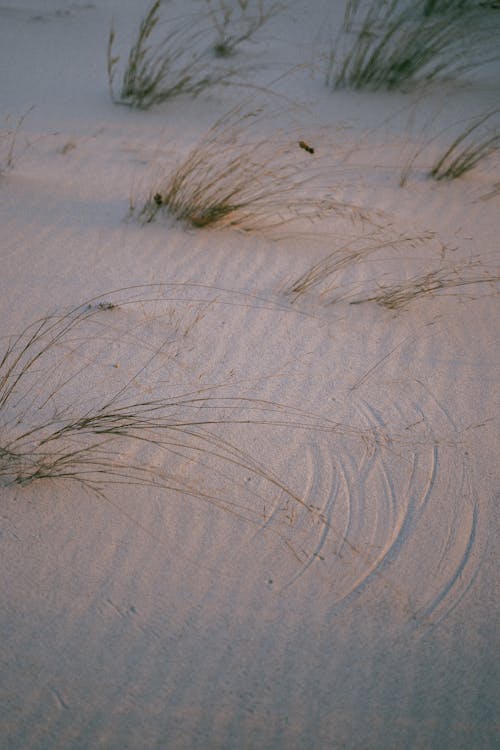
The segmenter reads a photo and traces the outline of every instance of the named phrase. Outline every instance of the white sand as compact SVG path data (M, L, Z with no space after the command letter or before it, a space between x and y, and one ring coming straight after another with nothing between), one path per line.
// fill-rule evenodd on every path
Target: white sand
M0 333L2 345L36 318L62 313L93 297L116 307L100 310L56 349L62 370L36 370L34 389L23 401L23 419L81 414L104 403L127 382L129 401L182 396L214 399L178 413L195 418L237 422L210 426L214 456L191 446L145 446L134 440L115 443L122 465L149 467L159 486L102 483L104 497L67 478L0 487L2 591L0 601L0 745L7 750L126 748L296 750L335 748L494 748L498 740L495 654L499 593L495 567L498 506L496 405L498 290L493 283L452 287L412 301L404 310L388 310L373 302L348 304L391 282L473 261L482 274L498 265L499 197L480 200L500 178L498 157L452 183L433 183L417 168L402 189L397 184L406 156L435 131L489 109L499 100L498 69L482 68L467 83L439 82L418 101L409 94L330 92L324 86L319 29L326 27L328 2L297 3L277 18L240 55L266 64L246 80L266 84L297 65L274 89L289 99L263 98L278 119L269 119L269 135L301 126L337 197L362 207L369 219L363 223L336 216L288 227L278 241L265 233L187 229L162 219L144 227L125 221L130 198L158 165L176 164L220 115L249 95L250 89L229 88L173 101L143 113L110 103L104 57L112 14L121 53L148 5L134 0L4 0L0 4L0 114L14 121L33 105L18 135L14 168L0 177ZM300 275L348 241L350 249L401 236L429 239L386 248L348 264L294 300L286 291ZM445 133L422 158L427 165L449 141ZM46 400L55 385L74 372L81 373ZM331 17L338 23L344 5L340 1ZM352 148L351 159L340 168L340 157ZM186 437L167 431L173 443Z

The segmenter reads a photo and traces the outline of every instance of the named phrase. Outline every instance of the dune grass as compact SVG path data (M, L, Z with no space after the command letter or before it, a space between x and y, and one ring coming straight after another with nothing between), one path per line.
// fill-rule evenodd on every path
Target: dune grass
M271 229L299 219L313 220L336 212L356 214L357 209L335 199L328 185L335 181L334 166L329 158L305 141L298 132L286 132L275 130L270 137L262 125L272 119L259 107L252 109L238 106L219 119L180 165L152 185L142 206L132 212L142 224L151 222L160 214L166 214L192 227L199 228L235 227L245 231Z
M191 304L211 289L219 303L222 290L199 284L171 284L150 284L109 292L59 314L48 315L27 325L19 334L5 338L0 346L0 497L14 490L17 503L32 486L42 484L67 493L75 484L100 498L157 542L162 542L162 536L146 526L120 500L123 491L127 497L140 498L142 490L153 491L155 500L176 496L183 502L198 501L272 536L301 566L292 581L317 560L325 560L322 550L329 535L335 551L348 550L370 567L373 560L352 542L349 528L330 512L331 497L304 496L270 467L270 459L257 459L244 446L246 436L279 439L281 431L302 430L306 436L324 434L329 446L333 437L358 441L376 451L394 443L408 445L407 436L388 436L380 425L354 427L277 402L248 397L218 396L218 386L210 385L180 392L181 384L169 385L168 362L178 354L169 348L175 339L183 345L202 318L206 298L198 311ZM181 299L190 303L190 321L169 331L166 303L178 305ZM124 361L141 349L140 366L113 370L118 380L110 375L116 344L125 340ZM166 342L158 346L145 335L153 322ZM145 387L139 393L155 393L151 398L136 397L141 380ZM258 298L246 294L240 304L254 304ZM183 297L180 291L185 287L192 292Z
M487 122L500 113L500 108L497 108L475 119L463 132L458 135L440 158L435 161L429 172L429 176L438 181L456 179L467 173L489 157L500 152L500 132L498 124L491 128L482 128Z
M337 275L353 264L360 263L378 251L390 249L400 252L402 248L416 248L435 239L432 234L425 236L408 236L404 235L375 242L371 238L365 237L350 241L327 256L309 269L292 283L285 291L293 302L312 291L316 291L322 303L327 305L342 302L347 302L352 305L373 302L387 309L398 310L406 308L410 303L423 297L432 297L442 291L452 290L467 286L487 284L494 285L500 281L498 269L483 266L478 259L452 263L445 260L447 247L441 244L436 247L442 260L438 267L430 271L416 273L401 281L385 284L380 281L369 282L370 292L357 292L337 279Z
M14 161L14 151L16 139L16 132L9 129L0 130L0 175L1 175L12 169Z
M498 124L495 120L500 113L500 108L495 108L472 119L453 139L438 158L430 165L417 167L429 177L437 181L448 181L456 179L471 171L479 164L486 161L500 151L500 135ZM405 185L415 165L426 152L431 144L450 130L448 125L445 130L440 131L437 135L419 145L407 160L401 172L399 183L401 187Z
M437 13L436 3L422 6L395 0L348 0L343 27L337 40L332 44L327 66L326 83L332 89L344 88L377 90L382 89L401 89L417 83L428 82L440 75L457 75L499 57L494 31L484 24L475 8L450 3L446 12Z
M500 195L500 181L496 182L488 192L481 196L481 200L485 201L496 197Z
M168 285L156 285L115 291L88 301L63 314L48 315L28 325L20 334L8 338L0 357L0 487L21 487L38 481L75 482L107 499L107 489L119 485L152 487L203 500L252 523L262 524L264 508L272 505L269 494L288 498L310 515L315 513L270 467L262 464L239 444L223 436L228 427L245 429L264 427L333 431L342 429L302 410L259 399L218 396L215 386L194 391L169 393L169 385L162 381L153 398L137 398L137 380L153 383L150 377L155 368L164 374L170 351L167 345L147 347L139 368L121 373L116 381L111 378L109 352L123 334L127 353L136 359L137 349L147 341L140 324L128 326L127 311L140 309L142 315L149 304L162 306L168 298ZM178 338L183 342L198 320L198 314ZM177 471L178 465L189 467L189 473ZM248 475L258 481L249 489ZM160 326L167 329L168 315ZM180 292L174 284L176 303Z
M199 17L162 18L162 0L155 0L140 23L135 40L130 50L123 74L119 95L115 94L114 80L121 57L114 54L115 30L112 24L108 39L107 66L109 89L113 102L145 110L181 95L196 96L212 86L229 84L242 71L215 64L207 40L207 29Z
M258 31L273 17L283 9L283 4L278 2L267 2L263 0L204 0L208 11L208 16L216 34L216 39L213 45L214 54L218 57L226 57L234 55L239 45L244 42L251 40Z
M19 117L15 125L11 125L11 120L8 116L5 121L5 127L0 130L0 176L13 168L15 162L17 157L17 146L19 133L26 118L33 108L31 106L24 114Z
M452 12L463 11L478 8L479 5L487 5L487 3L481 3L476 0L423 0L423 12L424 16L429 16L433 14L440 14Z
M285 289L285 293L294 302L300 297L314 290L318 292L322 301L327 304L338 300L332 296L332 292L337 290L337 283L336 276L349 266L363 261L373 254L381 250L388 249L399 250L406 246L413 248L432 238L432 236L417 236L399 235L395 237L381 237L377 239L372 236L351 239L314 265L296 279Z
M359 304L372 301L387 309L394 310L400 310L405 308L414 301L429 296L434 296L441 291L457 289L465 286L483 284L497 284L500 280L500 274L481 268L480 264L473 262L469 262L456 267L444 266L428 272L417 274L401 282L388 285L380 285L376 293L351 301L350 304Z

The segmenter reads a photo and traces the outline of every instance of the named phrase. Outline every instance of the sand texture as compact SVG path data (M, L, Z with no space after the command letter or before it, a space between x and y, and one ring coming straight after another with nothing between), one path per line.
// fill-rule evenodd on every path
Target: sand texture
M342 25L344 2L288 2L232 54L209 62L231 72L231 81L140 109L110 100L105 56L111 20L115 30L115 99L133 36L149 5L141 0L3 0L0 4L0 531L2 581L0 601L0 746L5 750L488 750L498 746L498 441L500 149L455 180L433 180L427 173L457 134L484 113L494 112L482 126L499 133L499 61L400 90L336 88L324 84L330 42ZM166 197L198 144L206 149L184 186L204 175L199 194L219 190L209 209L189 195L182 216L170 214ZM204 29L192 44L209 46L215 33L202 0L160 4L163 13ZM490 27L500 33L500 9L482 8ZM237 172L238 187L224 205L220 199Z

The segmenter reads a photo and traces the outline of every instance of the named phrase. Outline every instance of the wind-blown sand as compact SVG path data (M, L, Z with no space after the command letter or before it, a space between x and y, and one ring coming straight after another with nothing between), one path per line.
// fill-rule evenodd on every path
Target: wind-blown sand
M208 91L195 100L181 97L144 113L111 103L107 87L106 44L112 15L122 56L147 3L119 1L5 0L0 3L0 112L12 125L31 107L16 138L13 168L0 175L0 360L11 336L48 315L61 316L90 299L90 314L42 357L0 418L0 438L21 425L88 415L121 392L121 405L160 399L171 423L202 422L190 430L149 428L153 444L118 436L110 445L122 476L99 476L101 493L70 477L0 485L1 593L0 606L0 743L5 750L128 748L290 750L425 748L494 748L498 740L497 637L498 435L495 423L498 363L498 284L458 282L498 275L499 195L483 199L500 179L498 154L459 180L436 184L423 173L450 140L445 132L424 151L403 189L398 183L405 161L430 136L495 106L499 101L498 65L481 68L464 81L436 81L425 94L331 92L324 86L324 28L339 23L344 3L292 3L234 57L259 66L245 82L273 87L274 95L236 86ZM287 224L278 233L188 228L160 218L145 226L126 220L130 200L139 200L153 174L178 164L218 117L250 96L269 110L268 133L290 132L305 170L314 163L336 201L357 205L365 219L327 211L327 217ZM377 296L382 287L442 269L455 282L391 310L362 298ZM300 277L333 253L329 271L299 293L291 291ZM313 155L298 147L298 135L315 148Z

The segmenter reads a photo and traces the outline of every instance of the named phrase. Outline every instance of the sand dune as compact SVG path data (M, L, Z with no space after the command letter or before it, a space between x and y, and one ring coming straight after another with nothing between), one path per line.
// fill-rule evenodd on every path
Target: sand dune
M57 0L4 0L0 5L0 228L0 534L2 545L0 733L5 750L59 748L291 749L492 748L498 743L496 668L498 477L497 469L499 151L456 180L435 182L426 173L468 121L498 106L498 62L400 91L329 89L324 80L330 38L341 26L345 3L289 2L229 57L216 60L237 70L237 83L175 98L145 111L110 101L105 52L112 17L119 79L134 34L149 5L131 0L88 2ZM239 199L211 225L171 215L159 196L153 221L142 223L129 210L151 200L218 119L236 107L249 121L258 111L259 139L242 119L237 138L252 143ZM205 2L162 4L162 12L201 23ZM241 208L249 187L271 196ZM500 24L500 11L482 7L492 30ZM222 169L234 153L232 140L220 150ZM204 45L216 32L205 16ZM401 170L417 154L402 188ZM498 128L497 112L487 124Z

